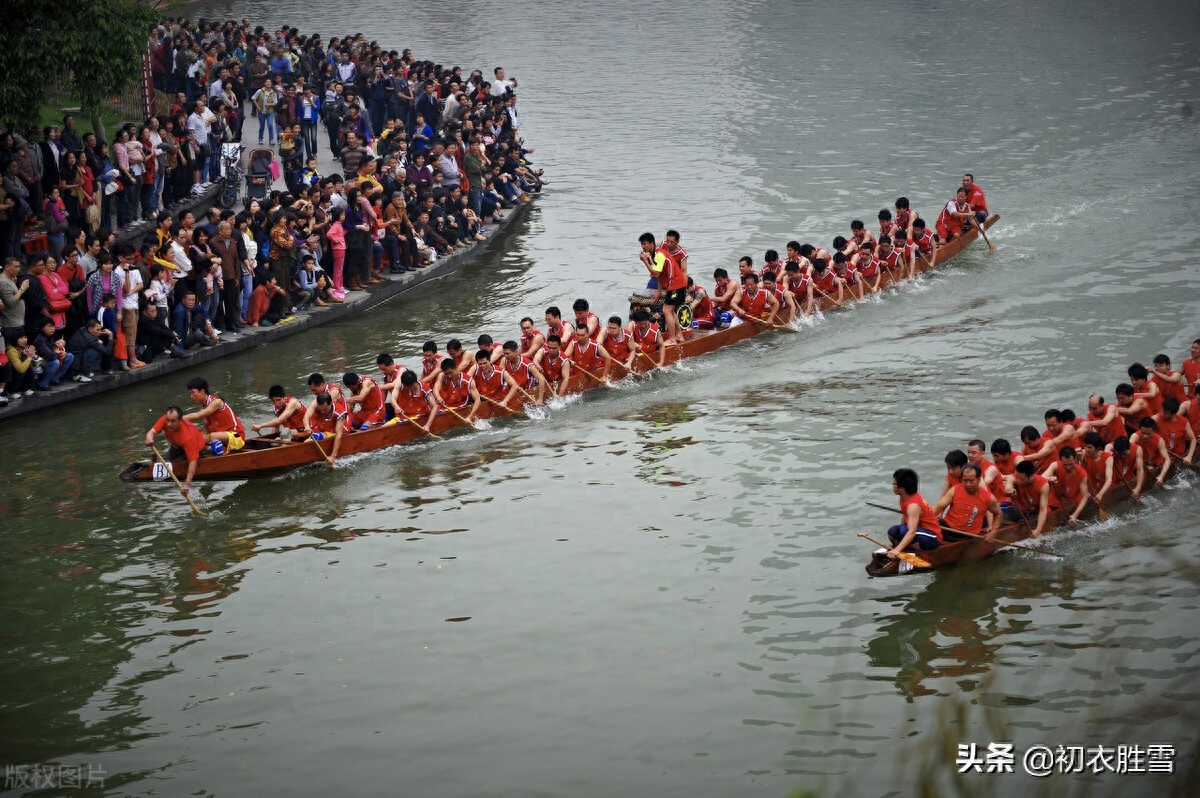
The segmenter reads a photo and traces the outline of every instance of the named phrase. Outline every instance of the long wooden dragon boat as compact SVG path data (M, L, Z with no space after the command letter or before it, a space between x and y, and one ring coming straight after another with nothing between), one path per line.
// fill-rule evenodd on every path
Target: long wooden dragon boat
M876 551L866 566L866 572L873 577L884 577L917 574L974 562L1011 550L1007 544L1020 544L1031 539L1033 521L1016 523L1004 522L990 542L976 537L945 542L935 550L911 551L928 564L923 566L887 558ZM1061 508L1049 511L1043 534L1036 539L1039 545L1047 540L1047 533L1067 526L1070 509ZM1131 503L1131 487L1127 484L1118 484L1109 491L1104 503L1106 510ZM1159 489L1156 480L1159 472L1147 469L1142 496ZM1095 502L1090 500L1076 523L1080 524L1097 518L1098 512ZM1168 469L1165 481L1176 478L1183 469L1173 457L1171 462L1163 466Z
M325 454L332 451L333 440L292 442L273 439L249 438L242 450L220 456L205 456L200 459L193 477L195 481L241 480L274 477L324 461ZM683 344L668 348L664 365L709 353L775 328L769 324L750 322L710 331L694 330L692 337ZM339 458L408 443L428 436L420 426L409 421L343 434ZM151 460L138 460L120 471L120 479L125 482L166 481L170 477L166 467ZM940 246L933 266L919 257L916 270L922 272L945 263L974 241L980 233L973 227L969 233ZM430 430L436 434L467 426L460 418L440 408ZM480 419L498 418L523 413L522 407L499 406L484 402L476 415ZM567 393L576 393L597 388L601 383L581 372L572 372ZM640 359L634 363L633 372L644 373L655 367L649 360ZM822 312L833 310L838 305L830 298L822 297L818 305ZM885 270L880 287L905 279ZM171 464L177 476L185 476L187 468L186 462L176 461ZM621 365L616 365L612 376L619 379L628 376ZM1000 217L993 213L983 225L989 229ZM851 304L853 300L843 300L842 306Z

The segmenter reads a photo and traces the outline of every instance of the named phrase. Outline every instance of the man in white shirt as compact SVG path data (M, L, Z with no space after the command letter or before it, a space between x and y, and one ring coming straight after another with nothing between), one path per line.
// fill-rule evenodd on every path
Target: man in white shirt
M211 151L209 144L210 125L215 116L208 108L204 98L197 98L194 104L193 111L187 119L187 128L200 152L195 161L193 193L199 194L203 192L201 184L206 181Z
M495 67L494 72L495 79L491 83L490 95L494 97L504 95L505 93L518 87L517 78L505 79L505 70L501 67Z
M138 359L136 352L137 329L140 312L139 303L145 285L141 272L133 262L135 250L131 244L123 244L118 247L118 265L114 273L124 272L124 292L121 309L121 327L126 338L128 365L130 369L139 369L147 365Z
M188 234L181 224L175 223L171 229L172 238L171 247L174 257L175 271L172 278L176 281L185 280L192 274L193 266L187 254Z

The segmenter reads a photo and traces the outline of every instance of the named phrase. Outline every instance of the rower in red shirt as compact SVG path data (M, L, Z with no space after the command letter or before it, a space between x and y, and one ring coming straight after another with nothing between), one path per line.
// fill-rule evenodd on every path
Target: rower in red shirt
M695 283L693 279L689 277L688 288L688 299L694 326L698 329L706 330L715 329L717 322L716 308L704 287Z
M1151 380L1149 371L1140 363L1133 363L1127 371L1134 393L1135 398L1141 398L1145 400L1149 411L1149 416L1159 412L1164 394L1159 390L1159 386Z
M548 341L549 335L555 335L559 336L560 340L570 340L573 336L573 325L567 322L562 319L561 312L557 306L551 306L546 309L544 316L546 324L546 331L545 335Z
M830 299L838 305L843 301L844 283L827 266L825 259L818 258L813 261L811 276L814 292Z
M627 371L631 371L640 348L623 326L621 317L614 315L609 318L600 342L601 347L605 349L614 362L623 365Z
M1058 452L1058 460L1050 465L1045 474L1046 479L1054 484L1053 492L1058 499L1063 509L1070 511L1066 522L1072 524L1077 521L1089 499L1087 473L1077 462L1075 450L1069 446L1064 446Z
M566 353L571 362L589 377L607 383L613 358L605 349L588 336L586 327L577 327L575 331L575 337Z
M1013 451L1010 442L1006 439L1000 438L993 441L990 447L991 458L990 463L991 468L983 467L985 484L989 491L997 498L1003 513L1012 502L1006 490L1006 479L1014 474L1018 456ZM988 475L994 472L994 476L989 480ZM972 447L968 446L968 458ZM975 465L981 465L977 460ZM984 463L990 462L985 459Z
M911 239L915 250L914 257L914 265L918 255L925 260L920 268L931 268L936 265L938 241L934 234L927 229L925 221L920 217L913 221Z
M390 395L399 383L400 375L407 370L404 365L396 363L389 353L381 353L377 356L376 363L381 373L380 378L376 381L386 397Z
M648 360L655 366L664 366L666 350L658 328L651 323L649 312L643 309L639 309L632 315L632 322L627 331L636 345L638 354Z
M184 420L195 422L203 418L206 428L205 440L213 454L220 455L239 450L244 447L244 426L231 407L218 396L210 394L207 380L202 377L195 377L186 384L191 399L202 408L184 416Z
M738 285L730 279L727 271L723 268L717 268L714 272L714 286L711 298L717 312L732 312L732 299L736 296Z
M890 209L885 208L880 210L877 217L879 222L879 233L880 237L893 235L896 229L896 225L893 219L892 213Z
M788 262L785 266L784 288L792 295L793 303L800 313L806 316L811 315L814 307L812 283L808 273L802 272L799 262Z
M574 328L582 326L586 328L591 339L596 341L601 331L600 319L590 309L587 299L579 298L573 302L573 311L575 319ZM561 339L569 343L574 338L573 334L571 338Z
M777 282L775 272L764 272L762 290L770 296L774 297L776 301L776 310L769 320L773 324L785 325L790 323L795 314L795 307L792 295L788 292Z
M1116 411L1121 416L1127 436L1131 436L1136 433L1142 419L1151 417L1154 413L1145 397L1136 396L1134 387L1128 383L1122 383L1115 388L1116 402Z
M545 378L547 383L547 390L560 398L566 395L570 377L571 363L564 355L562 349L562 343L558 335L550 334L547 338L547 344L534 360L534 362ZM586 331L586 325L580 328Z
M503 404L509 405L514 396L521 394L524 399L532 401L536 405L540 405L544 399L547 381L536 365L530 359L520 355L519 346L515 341L507 341L504 345L504 358L500 363L503 370L512 378L510 382L511 388Z
M346 389L346 406L352 411L349 415L350 430L361 430L383 425L386 421L386 410L383 391L369 374L361 376L354 372L345 372L342 381ZM353 410L357 406L357 411Z
M323 447L319 447L328 465L333 468L339 452L343 434L350 431L349 413L343 409L339 409L332 396L327 391L317 394L313 404L307 410L304 421L306 431L310 433L311 439L318 442L330 437L334 440L330 453L326 455Z
M469 373L473 369L475 362L473 352L468 352L463 346L460 340L456 338L448 341L446 347L446 357L452 358L456 363L459 370L463 375L469 377ZM439 363L439 372L442 366Z
M1162 402L1162 408L1153 418L1157 426L1157 432L1163 439L1169 453L1189 463L1193 463L1197 444L1197 438L1186 417L1179 414L1181 407L1180 402L1173 397L1165 397Z
M904 519L902 523L893 526L888 529L888 536L894 547L884 553L886 557L893 559L913 545L922 550L934 549L940 546L943 540L941 526L933 509L918 492L919 483L917 473L911 469L903 468L894 471L892 491L899 497L899 506Z
M440 373L433 390L434 396L438 403L449 410L457 412L471 406L464 419L467 423L471 423L480 406L480 398L471 391L471 379L464 374L454 359L449 357L443 359L440 368Z
M875 256L874 244L869 242L856 254L857 262L856 269L866 289L873 293L877 293L882 289L884 269L882 264Z
M147 432L144 439L144 446L153 447L156 435L163 432L171 447L165 459L171 464L167 467L174 468L173 462L181 458L187 462L187 472L180 491L186 496L190 489L199 459L206 445L204 435L191 421L185 420L181 407L171 405Z
M485 401L491 405L499 405L508 409L504 402L512 389L513 382L511 377L502 369L492 362L489 351L482 348L476 352L476 365L472 376L469 382L469 389L473 399ZM474 421L473 416L468 415L468 421Z
M1147 416L1138 423L1138 431L1129 436L1129 443L1141 445L1142 453L1142 463L1146 468L1147 472L1154 474L1154 479L1161 487L1166 480L1167 463L1171 462L1171 452L1166 446L1166 442L1158 432L1158 422L1153 420L1153 416Z
M397 418L417 423L424 418L423 428L429 432L435 417L433 412L434 400L432 392L419 380L414 372L406 370L401 376L389 399L395 410Z
M955 485L961 484L961 478L962 468L968 464L969 460L967 455L960 450L955 449L948 452L944 459L946 469L946 473L942 490L940 495L944 495L948 491L952 489Z
M342 390L339 386L327 382L322 374L314 372L308 376L307 385L311 393L315 396L325 392L330 395L335 413L344 414L348 416L349 412Z
M848 261L844 253L838 252L833 255L833 263L832 270L834 275L855 299L862 299L864 290L863 284L856 269Z
M943 494L934 508L934 514L940 516L943 527L943 534L953 535L955 531L982 534L985 528L994 533L999 527L1001 512L997 499L985 488L981 486L981 472L978 466L969 463L961 468L961 481Z
M270 387L268 391L268 397L272 403L275 415L272 419L266 422L251 425L251 430L256 432L269 428L273 431L262 437L275 438L280 437L284 429L290 430L290 440L302 440L308 436L304 429L304 420L307 410L306 406L296 398L287 395L283 386L277 384Z
M1087 420L1093 430L1100 435L1106 446L1113 443L1117 438L1128 435L1124 423L1115 405L1104 402L1103 397L1097 394L1092 394L1088 400L1088 409Z
M420 379L426 390L432 390L432 386L440 372L440 360L437 344L432 340L428 340L423 344L421 366L422 371Z
M499 342L495 342L489 334L481 334L477 339L477 351L482 350L488 352L490 361L494 364L498 362L503 356L503 350L502 346ZM476 367L477 357L472 355L473 360L472 371L472 375Z
M890 276L892 282L897 282L902 278L909 275L910 269L909 265L904 263L900 251L893 246L893 240L891 236L880 236L878 243L875 257Z
M1059 507L1051 491L1051 483L1044 477L1036 472L1034 463L1030 461L1021 461L1016 464L1014 474L1006 480L1006 492L1011 498L1016 517L1011 520L1029 519L1036 516L1037 520L1031 529L1031 536L1037 539L1044 531L1050 510Z
M912 236L914 222L921 217L917 212L911 209L909 198L901 196L896 200L895 205L894 221L897 228L904 231L907 236Z
M1136 499L1142 491L1145 477L1144 451L1139 445L1131 443L1128 437L1122 436L1106 447L1106 451L1110 451L1113 455L1114 473L1117 481L1126 486L1131 492L1132 497Z
M874 243L875 239L872 233L866 229L864 224L861 220L855 219L850 223L851 233L851 237L847 242L848 252L855 252L862 248L863 245L868 242Z
M953 198L941 210L935 224L938 236L942 242L948 242L961 235L968 220L972 218L971 206L967 200L968 192L967 188L960 187Z
M760 287L758 276L752 272L742 277L742 286L732 303L734 314L742 320L754 319L759 322L767 323L768 318L774 315L778 308L778 303L774 296L769 294Z
M1191 345L1189 358L1184 360L1181 367L1186 385L1187 395L1193 399L1200 398L1200 339L1196 339Z
M1174 397L1181 403L1187 399L1187 386L1183 373L1172 370L1170 358L1164 354L1159 354L1154 357L1150 380L1158 387L1160 394L1164 397Z
M1081 463L1087 476L1089 493L1094 499L1098 507L1103 505L1104 499L1114 484L1114 465L1111 453L1105 450L1103 440L1097 432L1092 431L1084 435L1083 448L1084 452Z
M535 327L532 318L526 316L520 320L521 335L520 340L520 356L532 359L545 344L545 335Z
M989 213L986 198L983 189L974 182L973 174L965 173L962 179L962 187L967 190L967 201L975 214L976 219L981 226L988 217Z

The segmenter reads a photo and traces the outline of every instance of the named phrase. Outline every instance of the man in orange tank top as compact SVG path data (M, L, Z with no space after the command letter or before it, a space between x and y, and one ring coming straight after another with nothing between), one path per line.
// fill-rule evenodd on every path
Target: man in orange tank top
M969 463L961 468L961 481L943 494L934 508L934 513L940 517L943 525L943 534L952 540L956 530L980 535L986 527L992 535L998 530L1001 514L998 500L986 489L981 486L982 472L978 466Z
M1181 403L1187 399L1188 387L1183 373L1172 370L1170 358L1164 354L1159 354L1154 357L1150 379L1158 386L1160 394L1166 397L1174 397Z
M1084 439L1082 465L1087 475L1089 492L1098 506L1103 506L1103 501L1114 484L1114 465L1111 453L1104 450L1104 443L1100 435L1093 431L1085 434Z
M1054 492L1065 511L1070 511L1066 520L1068 524L1074 524L1088 503L1089 497L1087 474L1077 461L1075 450L1069 446L1063 446L1058 453L1058 460L1049 467L1045 474L1046 479L1054 484Z
M574 339L566 354L573 364L594 379L598 378L600 382L607 383L609 373L613 360L609 352L590 337L586 327L576 327ZM605 334L607 330L601 330L601 335Z
M1193 399L1200 398L1200 339L1196 339L1191 345L1189 358L1184 360L1181 367L1186 386L1187 395Z
M521 356L532 359L545 344L545 335L535 327L531 317L525 317L520 320L521 335L520 340L520 352Z
M368 375L359 375L355 372L346 372L343 376L343 385L346 390L346 405L351 411L349 418L351 430L362 430L382 425L386 420L386 409L383 392L373 378Z
M414 423L420 423L420 419L424 419L423 430L430 431L436 415L433 411L433 395L417 377L415 372L408 370L402 374L389 399L395 410L397 420L402 420Z
M1128 383L1121 383L1115 388L1116 402L1116 410L1122 419L1127 436L1132 436L1137 432L1142 419L1152 416L1153 412L1145 398L1136 396L1134 387Z
M997 500L1003 513L1012 505L1006 489L1006 478L1011 477L1015 470L1017 462L1017 457L1013 451L1010 443L1007 439L999 438L993 441L990 448L991 458L991 468L985 468L984 484ZM986 476L994 470L996 474L990 481Z
M921 550L935 549L942 544L941 526L932 508L924 499L918 491L919 483L917 473L911 469L901 468L894 472L892 490L899 498L900 508L904 518L903 522L889 528L888 533L889 540L893 543L893 548L884 553L890 559L894 559L912 545Z
M981 225L985 222L989 214L985 194L982 188L974 183L973 175L969 173L965 173L962 179L962 187L967 190L967 200L975 216L976 221Z
M269 388L268 395L276 415L269 421L251 425L251 430L257 432L264 429L269 429L273 431L261 437L272 438L279 438L285 429L290 430L290 440L302 440L307 437L307 433L303 432L304 426L303 420L307 410L306 406L296 398L287 395L283 386L276 384Z
M547 382L547 389L560 398L566 395L571 373L571 361L564 356L562 349L562 343L558 335L552 334L548 336L546 345L533 361L544 376ZM587 329L584 325L583 329L586 336Z
M1088 412L1087 419L1092 429L1100 435L1106 446L1112 443L1118 438L1127 435L1124 423L1115 405L1104 402L1103 397L1097 394L1092 394L1088 400Z
M968 464L969 460L968 456L960 450L955 449L950 451L945 457L944 461L946 468L946 474L940 496L943 495L957 485L961 483L961 476L962 468Z
M1018 462L1025 461L1033 463L1038 473L1044 473L1055 458L1055 449L1052 441L1045 438L1035 427L1029 425L1022 428L1020 436L1023 445L1022 450L1018 457Z
M1134 363L1127 370L1135 397L1145 399L1151 415L1157 413L1161 407L1161 402L1164 395L1159 389L1158 385L1151 380L1149 372L1142 363Z
M212 454L219 455L237 451L244 447L244 427L230 406L219 397L211 394L207 380L202 377L195 377L186 384L190 397L201 409L184 416L184 420L195 422L203 419L206 427L205 441L209 446Z
M621 316L610 316L605 329L601 335L599 344L609 355L614 362L623 366L627 372L632 370L634 361L640 349L638 345L623 327Z
M1163 399L1161 411L1153 417L1157 425L1157 431L1164 440L1168 452L1190 464L1194 462L1197 443L1197 438L1187 419L1179 414L1181 406L1179 401L1173 397L1167 397Z
M1143 450L1143 461L1146 468L1149 472L1155 475L1156 484L1160 486L1164 484L1168 470L1167 465L1170 461L1170 455L1164 440L1157 430L1157 423L1153 417L1147 417L1140 420L1138 431L1130 437L1131 444L1138 444Z
M1034 463L1030 461L1021 461L1016 464L1014 474L1006 479L1006 493L1012 497L1012 514L1006 520L1019 521L1024 520L1027 524L1029 518L1036 515L1037 520L1031 529L1031 536L1037 538L1044 532L1050 509L1056 508L1050 482L1036 471Z
M1133 498L1139 497L1143 489L1145 473L1143 449L1139 446L1131 443L1128 437L1122 436L1106 447L1106 451L1110 451L1113 456L1114 473L1116 480L1129 489Z
M329 454L325 454L324 449L321 449L322 455L329 466L334 467L339 452L343 434L348 431L348 413L336 407L333 397L328 393L322 392L316 395L314 402L307 410L304 421L305 429L312 439L319 442L332 436L334 442Z

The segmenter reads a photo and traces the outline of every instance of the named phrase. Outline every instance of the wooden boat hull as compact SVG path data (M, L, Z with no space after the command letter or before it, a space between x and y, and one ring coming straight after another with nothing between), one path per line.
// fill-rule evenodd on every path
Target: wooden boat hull
M884 577L916 574L978 561L1005 551L1006 543L1020 543L1030 539L1032 527L1024 523L1002 523L993 543L971 538L945 543L936 549L916 552L919 557L929 563L929 567L917 567L874 554L865 571L872 577ZM1069 511L1059 509L1049 512L1044 533L1036 539L1039 544L1046 539L1047 533L1065 526ZM1105 502L1107 510L1130 502L1131 488L1121 485L1110 490ZM1094 503L1090 502L1080 517L1081 522L1094 519L1097 515ZM1157 489L1154 476L1148 473L1145 480L1150 487L1144 489L1142 495ZM1176 467L1173 463L1168 465L1167 479L1174 477Z
M219 456L201 457L193 477L194 481L218 481L276 477L304 467L324 462L324 456L331 451L334 441L274 442L251 438L243 450ZM712 352L775 328L770 325L748 322L717 330L693 332L693 336L683 344L669 349L664 360L666 365ZM420 427L408 421L343 435L339 457L363 453L408 443L427 436ZM133 462L119 473L123 482L167 481L170 477L165 467L150 460ZM938 253L936 265L945 263L978 237L978 231L973 231L944 245ZM450 413L441 409L432 426L432 431L438 435L467 425ZM567 392L576 393L600 387L596 380L578 371L571 375ZM480 419L496 418L523 413L521 408L502 408L485 402L477 415ZM656 364L646 356L634 362L634 373L644 373L654 368ZM171 464L176 476L186 476L187 462L177 461ZM836 305L831 299L821 298L819 307L823 311L833 310ZM615 366L610 375L614 380L628 376L623 367ZM880 288L902 279L885 272ZM985 229L991 227L1000 217L994 214L985 222ZM920 272L933 268L922 259L916 268Z

